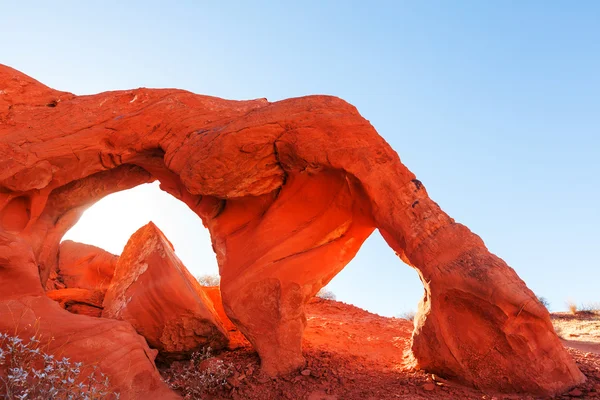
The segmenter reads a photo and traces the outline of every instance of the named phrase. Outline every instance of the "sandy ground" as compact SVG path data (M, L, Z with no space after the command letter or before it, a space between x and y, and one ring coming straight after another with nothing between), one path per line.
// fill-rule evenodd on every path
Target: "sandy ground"
M259 359L248 343L235 350L221 353L218 357L234 365L235 373L224 390L216 395L203 395L207 399L250 399L355 400L396 399L486 399L490 400L511 399L532 400L536 397L487 393L445 381L420 371L412 371L408 368L404 354L408 347L413 326L411 321L382 317L340 302L316 299L309 304L307 311L308 326L305 333L304 352L308 362L307 369L300 373L275 379L263 378L259 372ZM553 318L557 330L582 371L588 378L587 382L569 393L555 399L583 398L588 399L600 398L600 317L589 315L578 315L556 314ZM177 375L182 364L171 366L171 373Z
M585 352L589 352L600 353L600 314L596 314L587 312L580 312L574 315L570 313L556 313L552 314L554 327L558 335L563 339L563 343L567 346Z

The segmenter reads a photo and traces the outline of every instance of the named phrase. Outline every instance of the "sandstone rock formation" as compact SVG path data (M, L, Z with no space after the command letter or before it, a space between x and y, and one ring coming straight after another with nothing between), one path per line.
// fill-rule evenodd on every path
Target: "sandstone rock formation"
M220 290L220 286L210 286L206 287L202 287L202 290L211 302L214 309L222 325L227 332L228 340L227 348L232 350L245 345L248 341L229 318L224 309Z
M164 356L179 357L208 346L218 350L227 344L227 333L220 321L211 301L204 292L202 288L177 257L171 244L154 224L150 222L135 233L129 240L117 264L114 277L104 299L102 317L129 321L140 335L144 336L151 347L158 350Z
M480 238L445 214L389 146L353 106L332 96L310 96L271 103L266 100L230 101L177 90L140 89L81 96L55 91L8 67L0 67L0 229L32 249L30 265L37 264L43 286L56 268L59 240L88 206L107 194L159 179L161 188L187 204L209 229L219 265L224 309L234 324L246 335L260 355L264 372L274 375L289 372L304 365L300 344L305 323L304 304L351 260L369 234L377 228L400 258L419 272L426 293L419 310L412 348L416 365L444 377L450 377L481 388L548 394L561 392L585 379L554 333L547 311L507 263L489 252ZM15 268L2 272L2 282L13 282L0 297L19 297L22 290L38 289L39 283L20 279L33 271ZM69 326L87 317L67 314L56 306L56 316ZM15 265L21 251L3 261ZM109 332L97 340L113 340Z
M229 318L225 312L222 302L219 286L209 286L207 287L202 287L202 290L210 301L216 313L224 328L228 331L235 330L236 328L234 324L229 320Z
M76 314L81 314L96 317L100 317L102 313L102 304L104 296L104 293L100 291L94 290L75 288L68 288L64 289L52 290L46 292L46 295L50 298L58 302L66 310Z
M60 243L59 251L58 270L57 272L61 282L68 288L77 288L102 291L100 292L106 292L110 284L117 263L118 257L104 250L94 246L67 240Z
M52 272L46 284L47 296L56 301L69 312L96 317L101 317L104 296L114 273L118 257L94 246L68 240L60 243L58 254L58 269Z
M111 383L121 394L121 398L132 399L174 399L178 398L162 381L153 363L156 352L150 349L143 338L135 333L130 324L119 321L72 314L60 308L59 304L49 298L45 293L40 283L36 260L29 243L25 240L6 232L0 232L0 331L16 333L24 339L38 334L46 352L69 358L75 362L82 362L85 366L99 365L101 371L109 376Z

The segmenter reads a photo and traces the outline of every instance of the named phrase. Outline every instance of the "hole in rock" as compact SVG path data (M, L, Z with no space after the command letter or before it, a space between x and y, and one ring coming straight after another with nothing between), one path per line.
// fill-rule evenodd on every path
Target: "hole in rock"
M218 268L215 254L212 249L209 232L203 225L201 219L182 202L160 189L158 181L153 183L140 185L134 188L109 195L99 201L85 211L81 218L65 235L62 239L93 245L116 255L120 255L129 238L140 228L151 221L159 228L173 245L177 255L193 276L210 275L218 275Z
M131 236L141 227L152 221L173 245L177 255L193 276L218 276L218 268L209 233L198 216L183 203L159 188L159 184L155 182L112 194L105 197L86 210L79 221L65 235L63 239L93 245L119 256ZM401 261L376 229L371 236L365 241L353 260L327 285L326 289L332 291L337 300L382 316L403 318L416 311L418 303L423 296L423 287L416 272ZM355 309L337 304L316 302L306 308L307 326L303 336L303 345L308 349L324 348L333 353L342 361L348 356L367 358L374 368L384 368L383 365L390 365L397 369L403 366L403 351L408 348L413 323L401 320L387 321ZM93 299L85 298L86 304L66 304L67 310L77 313L98 316L107 310L101 308L102 302L91 304ZM148 341L152 347L161 349L160 361L164 367L182 355L166 348L166 344L149 337ZM230 340L234 347L245 340L240 333L226 327L230 333ZM316 352L308 350L303 353L307 358L316 357ZM147 281L144 287L152 287Z
M150 221L154 222L172 244L178 256L193 276L218 276L219 272L209 233L202 223L201 219L182 202L160 189L158 181L106 196L84 212L80 220L65 235L63 239L97 246L115 255L120 255L131 235ZM418 303L423 295L423 287L416 272L396 256L376 229L371 236L366 240L355 257L324 289L334 293L336 299L380 315L389 317L400 316L416 311Z
M336 300L345 302L379 315L389 317L401 317L408 313L417 311L418 304L423 296L424 291L423 286L416 271L401 260L388 245L377 229L363 244L356 255L345 268L332 279L325 288L336 295Z

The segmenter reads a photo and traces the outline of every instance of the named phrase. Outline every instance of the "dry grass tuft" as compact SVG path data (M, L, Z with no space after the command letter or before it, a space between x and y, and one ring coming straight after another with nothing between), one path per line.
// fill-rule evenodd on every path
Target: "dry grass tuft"
M173 364L168 370L161 371L164 381L168 384L170 388L182 395L184 399L201 399L213 395L221 394L227 390L231 389L228 379L234 374L235 370L233 365L213 356L210 346L198 352L193 353L189 362Z
M336 295L331 291L325 288L321 288L317 294L315 296L322 299L327 300L336 300Z
M210 287L216 286L220 286L220 276L218 275L212 275L204 274L206 275L201 275L196 277L197 281L199 282L201 286Z
M573 302L572 301L568 301L567 304L567 306L570 312L574 315L577 313L578 309L577 305Z
M405 319L405 320L414 321L416 314L415 312L411 310L400 314L396 316L396 318Z
M595 314L600 315L600 302L584 303L578 305L572 301L568 301L567 306L570 313L574 315L581 314Z
M596 314L600 314L600 302L597 302L593 303L585 303L580 306L579 309L582 312Z

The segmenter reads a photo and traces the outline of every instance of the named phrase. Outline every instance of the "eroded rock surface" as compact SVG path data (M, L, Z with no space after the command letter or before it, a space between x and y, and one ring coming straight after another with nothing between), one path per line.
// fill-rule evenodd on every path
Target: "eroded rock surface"
M412 348L416 366L485 389L546 394L560 393L585 379L554 333L548 313L515 272L504 261L489 252L479 237L446 215L428 195L424 186L401 162L396 153L352 105L331 96L310 96L271 103L266 100L231 101L174 90L139 89L82 96L56 91L8 67L0 67L0 229L29 244L43 285L56 270L59 241L86 208L107 194L154 180L161 181L161 188L187 204L208 226L219 264L224 311L258 350L265 373L276 375L304 367L300 341L306 323L304 309L306 302L352 259L362 243L376 227L399 257L418 271L426 293L419 310ZM24 286L19 276L30 272L17 269L3 273L1 282L12 282L0 298L17 297ZM88 318L68 314L55 305L67 325L69 318Z
M100 317L102 313L102 304L104 296L103 292L96 290L73 288L67 288L65 289L51 290L46 292L46 295L53 300L57 301L61 307L73 313L86 315L96 317Z
M118 257L104 250L94 246L68 240L60 243L58 255L59 257L57 270L52 270L46 285L46 295L59 303L61 307L72 313L97 317L101 317L104 297L113 276Z
M146 338L150 346L166 357L181 357L208 346L214 349L223 348L227 343L227 334L211 301L204 292L202 288L177 257L171 244L151 221L132 235L119 258L113 279L104 299L102 317L124 320L130 322L139 334Z
M22 338L38 337L47 353L54 354L69 358L74 362L82 362L86 369L96 364L102 372L109 376L112 387L120 393L122 399L144 399L157 400L179 398L165 385L152 361L156 355L156 351L149 348L145 340L126 322L72 314L64 310L45 294L39 280L39 275L32 250L26 241L5 232L0 232L0 332L16 333Z
M100 248L90 245L68 240L61 242L59 250L58 275L62 283L68 288L77 288L102 291L100 292L106 292L111 282L118 259L118 256L112 254Z

